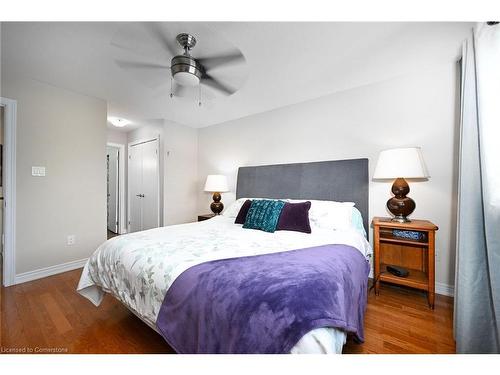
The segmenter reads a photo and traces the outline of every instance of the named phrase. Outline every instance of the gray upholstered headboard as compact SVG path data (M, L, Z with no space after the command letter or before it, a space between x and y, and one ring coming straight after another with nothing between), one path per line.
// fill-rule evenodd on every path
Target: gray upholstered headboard
M240 167L238 171L236 198L278 198L327 200L355 202L357 208L362 213L365 230L368 234L368 158L357 159L273 165Z

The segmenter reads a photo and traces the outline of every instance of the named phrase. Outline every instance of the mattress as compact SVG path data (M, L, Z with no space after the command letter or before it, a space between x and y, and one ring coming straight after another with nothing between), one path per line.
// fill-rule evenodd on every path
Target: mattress
M354 229L350 230L338 231L314 228L311 234L288 231L279 231L272 233L255 230L243 229L242 225L234 224L234 218L219 216L199 223L191 223L158 228L115 237L102 244L89 259L84 267L77 291L97 306L101 303L105 293L110 293L121 302L149 326L155 328L159 310L167 290L182 272L195 265L214 260L279 252L329 244L344 244L356 248L367 258L371 256L372 250L364 235ZM340 353L347 337L344 331L328 327L313 330L306 334L292 349L291 353Z

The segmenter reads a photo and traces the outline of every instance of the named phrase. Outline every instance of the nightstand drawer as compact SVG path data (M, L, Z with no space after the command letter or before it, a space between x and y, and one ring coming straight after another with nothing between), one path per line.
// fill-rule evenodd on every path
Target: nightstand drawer
M388 242L397 242L404 241L409 243L422 244L428 245L428 235L427 231L407 230L398 229L392 228L380 227L380 240Z

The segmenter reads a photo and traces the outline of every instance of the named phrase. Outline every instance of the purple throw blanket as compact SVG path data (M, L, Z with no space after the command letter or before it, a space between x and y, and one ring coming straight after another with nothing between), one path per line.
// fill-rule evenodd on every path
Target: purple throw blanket
M353 334L358 341L364 342L363 322L367 299L368 262L357 249L345 245L326 245L322 246L256 256L242 257L212 261L193 266L182 273L174 282L165 295L156 324L161 334L177 353L288 353L304 334L316 328L327 327L339 328Z

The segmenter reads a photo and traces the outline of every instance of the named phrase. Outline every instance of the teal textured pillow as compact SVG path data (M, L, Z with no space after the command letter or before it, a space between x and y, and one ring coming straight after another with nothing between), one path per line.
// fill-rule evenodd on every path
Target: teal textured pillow
M253 200L248 211L243 228L252 229L259 229L268 232L273 233L276 229L281 212L285 204L285 201L275 200Z

